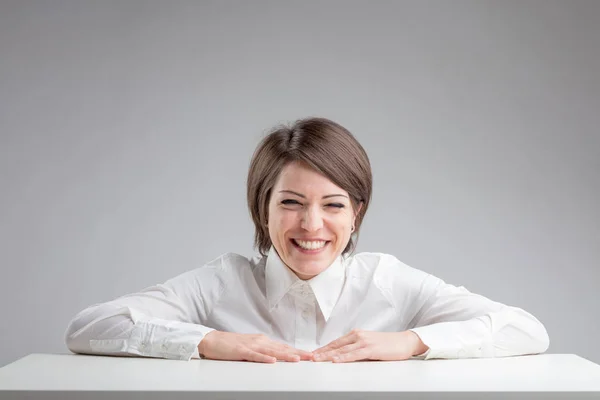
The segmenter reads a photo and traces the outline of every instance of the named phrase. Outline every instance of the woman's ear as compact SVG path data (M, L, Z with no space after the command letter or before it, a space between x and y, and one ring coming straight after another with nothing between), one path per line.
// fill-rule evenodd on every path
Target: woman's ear
M358 205L358 206L354 214L354 220L357 217L360 212L362 208L364 203L361 201Z

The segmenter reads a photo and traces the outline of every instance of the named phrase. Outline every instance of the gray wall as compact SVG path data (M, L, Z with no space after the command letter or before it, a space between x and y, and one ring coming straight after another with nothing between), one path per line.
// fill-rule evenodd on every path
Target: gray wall
M600 73L600 1L318 1L188 2L180 1L1 1L0 5L0 280L0 366L33 352L68 352L62 338L69 319L80 309L165 280L230 251L252 256L252 226L245 205L245 175L252 151L266 130L275 124L310 115L328 116L348 127L364 145L372 160L375 178L374 199L361 236L359 251L388 252L410 265L499 301L525 308L543 321L551 337L550 353L574 353L600 363L598 301L600 246Z

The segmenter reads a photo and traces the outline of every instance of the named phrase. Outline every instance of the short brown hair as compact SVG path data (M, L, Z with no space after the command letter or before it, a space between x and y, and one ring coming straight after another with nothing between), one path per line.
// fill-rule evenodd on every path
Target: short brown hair
M348 192L352 206L355 211L362 202L362 207L356 217L354 231L343 253L344 255L353 251L356 245L359 229L370 203L372 191L372 173L369 159L362 146L346 128L326 118L308 118L298 120L291 125L279 125L273 128L257 147L250 163L247 180L247 198L249 210L255 226L255 237L254 244L262 255L266 255L272 244L267 227L269 203L272 190L282 169L291 162L302 162L326 177L338 186Z

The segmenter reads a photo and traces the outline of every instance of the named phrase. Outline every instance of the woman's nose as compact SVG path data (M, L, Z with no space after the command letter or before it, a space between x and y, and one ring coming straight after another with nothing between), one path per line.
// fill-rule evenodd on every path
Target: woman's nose
M313 209L309 207L304 213L301 223L301 227L306 230L311 232L313 231L317 231L322 228L323 224L323 219L318 208L314 207Z

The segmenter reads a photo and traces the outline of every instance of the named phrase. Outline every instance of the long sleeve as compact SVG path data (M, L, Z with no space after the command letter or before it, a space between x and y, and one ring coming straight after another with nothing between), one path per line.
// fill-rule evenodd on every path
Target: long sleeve
M197 347L202 338L213 329L202 324L210 311L210 306L223 290L223 283L218 279L214 279L216 268L205 266L180 275L168 281L116 299L108 302L91 306L77 314L70 323L65 334L65 340L68 348L76 353L127 356L138 356L186 360L199 357ZM202 291L199 284L201 280L205 281L207 289Z
M541 353L546 351L549 345L549 338L545 328L534 316L519 308L504 305L468 291L463 287L457 287L444 283L441 279L428 275L423 282L417 301L418 311L409 325L410 330L416 333L430 349L422 355L425 359L438 358L465 358L500 357Z

